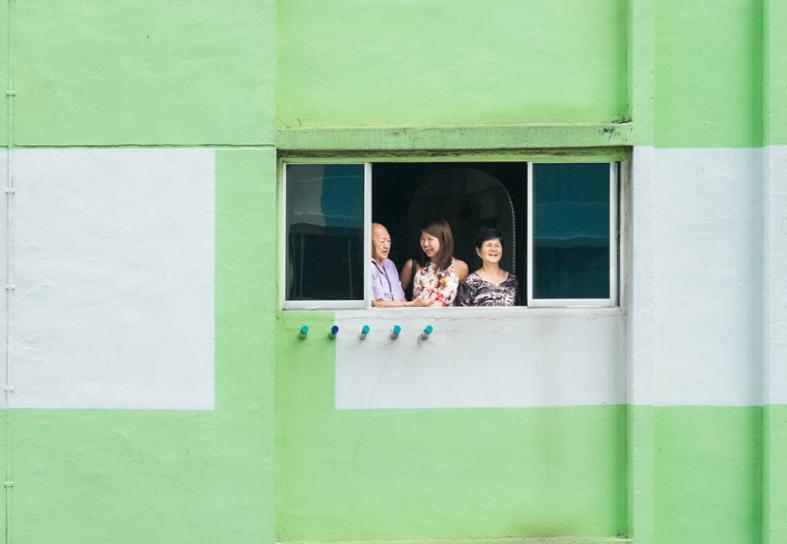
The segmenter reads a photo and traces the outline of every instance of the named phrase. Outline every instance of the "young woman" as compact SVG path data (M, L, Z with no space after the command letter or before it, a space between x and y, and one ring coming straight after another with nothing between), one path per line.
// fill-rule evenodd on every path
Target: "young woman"
M516 276L502 269L499 265L503 252L502 235L499 230L491 228L484 228L479 234L475 242L476 251L482 262L482 267L470 274L460 286L456 301L456 306L513 306L516 302L518 283Z
M412 300L424 301L425 305L442 307L452 305L456 296L459 285L469 273L467 264L460 260L453 257L454 242L450 225L444 219L437 219L426 224L421 228L420 243L420 251L417 258L408 260L401 271L400 278L402 286L406 292L412 283Z

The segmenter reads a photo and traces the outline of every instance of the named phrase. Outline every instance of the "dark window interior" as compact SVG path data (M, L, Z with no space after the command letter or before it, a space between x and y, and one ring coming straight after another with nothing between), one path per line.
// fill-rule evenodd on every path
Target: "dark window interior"
M523 289L525 284L527 163L464 163L374 163L372 173L372 220L386 226L392 236L392 247L390 257L400 270L408 258L417 255L421 225L430 219L442 217L451 224L455 240L454 256L467 262L471 271L480 267L481 263L474 250L474 241L481 226L497 227L504 235L504 254L501 264L503 268L516 274ZM524 293L520 293L519 305L524 299Z

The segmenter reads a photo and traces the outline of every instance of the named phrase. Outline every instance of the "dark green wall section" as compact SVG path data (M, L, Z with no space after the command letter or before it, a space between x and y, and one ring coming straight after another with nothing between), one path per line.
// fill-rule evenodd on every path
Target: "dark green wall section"
M16 92L15 144L19 145L224 144L272 144L273 140L275 49L275 0L205 0L186 2L163 0L96 2L65 2L58 0L12 1Z
M763 23L762 0L663 0L656 3L655 97L656 145L660 147L752 147L763 143L763 94Z
M614 535L626 532L626 408L622 406L568 407L517 409L364 410L335 410L334 405L334 343L318 331L328 331L332 316L288 312L279 319L277 370L277 531L281 540L340 540L438 538L470 538L539 535ZM297 330L306 319L313 330L307 340L298 340Z
M626 2L619 0L563 0L546 2L538 0L424 0L420 2L348 0L287 0L278 4L278 120L281 127L467 125L548 122L588 123L609 121L626 117Z

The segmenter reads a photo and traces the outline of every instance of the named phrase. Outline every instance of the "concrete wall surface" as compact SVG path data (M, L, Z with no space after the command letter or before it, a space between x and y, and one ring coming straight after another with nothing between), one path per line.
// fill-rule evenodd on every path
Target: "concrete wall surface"
M787 543L787 71L787 3L776 0L488 0L201 0L97 1L0 0L0 162L1 378L0 469L4 475L0 540L9 543L222 543L424 541L579 544ZM281 309L282 169L286 162L534 162L621 162L620 303L607 308L345 309L285 310ZM436 328L427 343L416 336L427 322ZM395 342L386 333L395 322L404 330ZM354 332L366 323L373 332L363 341ZM333 323L343 331L333 340L326 334Z

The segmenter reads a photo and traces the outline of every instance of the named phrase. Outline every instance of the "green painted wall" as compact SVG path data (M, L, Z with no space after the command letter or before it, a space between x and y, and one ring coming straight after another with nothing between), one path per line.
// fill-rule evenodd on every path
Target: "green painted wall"
M780 0L763 0L764 6L763 14L764 24L764 88L765 103L764 120L766 132L764 144L787 144L787 70L783 67L787 66L787 33L783 30L787 23L787 4Z
M566 122L597 123L626 117L626 2L619 0L566 0L545 2L536 0L495 0L487 3L470 0L427 0L420 2L345 0L289 0L278 4L278 124L283 127L457 125Z
M762 407L673 407L655 409L655 429L656 459L654 476L655 490L654 514L657 542L667 544L686 542L712 542L716 544L740 544L761 542L763 453L762 446Z
M9 68L8 61L9 57L8 44L9 16L10 2L9 4L0 6L0 146L6 146L8 134L8 117L7 113L8 99L6 92L8 90Z
M471 538L537 535L613 535L626 533L626 406L566 407L522 409L334 410L334 343L315 332L305 341L298 340L297 330L306 319L314 331L329 329L332 316L288 312L280 316L277 338L277 440L278 444L277 497L278 536L284 540L347 540L424 538Z
M9 538L14 542L271 542L277 534L282 539L434 538L522 535L614 535L628 531L627 416L640 409L620 406L522 409L337 411L333 409L333 349L327 341L295 346L299 315L275 310L276 128L584 123L601 124L628 116L628 6L621 0L498 0L494 2L362 0L241 0L76 2L17 0L0 9L0 89L8 86L6 31L12 10L16 145L28 146L203 145L257 146L218 150L216 201L216 410L212 412L124 411L11 411L0 429L0 463L10 462ZM751 0L684 2L667 0L655 3L654 42L636 73L648 73L647 56L654 55L653 89L655 134L636 142L667 147L757 146L765 142L787 144L787 72L777 68L785 63L784 2ZM787 458L787 406L759 408L683 407L650 409L654 465L633 467L653 480L652 494L638 504L651 507L655 542L757 543L763 534L774 544L787 541ZM599 141L596 128L574 127L549 136L527 130L521 147L576 145L620 145L630 144L628 128ZM435 147L461 147L462 137L439 130L419 140ZM500 132L492 127L473 136L478 146L494 150ZM0 144L6 145L6 96L0 92ZM309 322L329 324L330 314L310 314ZM507 147L515 147L519 132L504 132ZM762 475L767 476L769 504L762 504ZM632 20L633 32L647 30L649 21ZM763 440L772 452L765 467ZM355 132L350 143L369 137Z
M766 462L763 481L766 489L764 495L766 499L763 532L763 543L768 544L775 544L781 542L787 542L787 504L787 466L787 405L773 405L764 407L764 422L765 426L764 447L767 453L763 456Z
M660 147L749 147L762 145L763 14L761 0L701 0L695 1L665 0L656 3L655 37L655 144Z
M175 2L167 0L100 2L63 2L58 0L14 1L14 61L17 96L15 138L16 145L65 145L170 144L191 145L214 144L273 144L275 48L275 0L202 0L195 2Z

